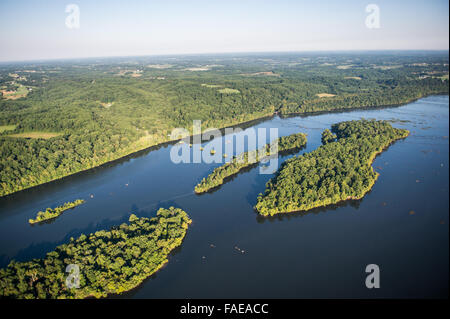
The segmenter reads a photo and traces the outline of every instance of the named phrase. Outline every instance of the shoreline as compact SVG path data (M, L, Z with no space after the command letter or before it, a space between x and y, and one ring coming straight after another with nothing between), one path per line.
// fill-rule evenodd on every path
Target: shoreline
M250 127L254 122L264 122L277 116L281 118L286 117L307 116L331 113L350 112L354 110L373 109L396 107L402 106L430 96L449 96L449 92L441 92L421 96L423 97L414 98L403 103L375 106L366 106L346 108L325 111L303 112L289 113L281 114L275 111L273 113L250 120L241 122L218 128L221 132L228 128L234 128L247 125ZM9 198L18 193L37 188L44 185L48 185L62 180L89 172L125 161L160 148L175 144L183 138L181 138L174 140L170 140L142 148L131 152L127 154L105 162L99 165L74 172L59 178L54 179L28 187L9 193L0 196L0 199ZM190 139L198 135L189 135L183 139L190 138Z

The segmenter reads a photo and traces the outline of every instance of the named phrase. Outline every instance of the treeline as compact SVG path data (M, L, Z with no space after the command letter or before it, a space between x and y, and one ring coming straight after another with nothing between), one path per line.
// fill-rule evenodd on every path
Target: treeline
M264 158L273 155L278 156L278 154L271 154L271 144L266 144L262 150L256 150L245 152L235 157L229 162L214 169L212 173L205 178L202 179L200 183L195 186L195 193L201 193L206 192L225 183L225 179L237 174L244 169L256 164ZM298 133L278 138L278 152L283 152L296 149L300 149L306 145L307 139L306 134L302 133Z
M54 208L48 208L44 211L39 211L37 214L35 219L29 219L29 223L32 224L37 223L48 220L53 219L57 217L67 210L75 207L84 203L85 201L81 199L78 199L72 202L67 202L60 206L58 206Z
M165 264L169 253L181 244L191 220L183 210L172 207L168 209L159 209L155 218L139 218L132 214L129 219L129 224L124 223L107 231L103 230L87 235L82 234L78 239L71 239L70 243L58 246L54 251L47 253L46 258L23 262L12 261L6 268L0 270L0 297L28 299L37 298L82 298L93 297L98 298L105 297L109 294L118 294L136 287ZM67 265L76 265L79 269L79 283L75 280L68 280L73 285L79 284L78 288L67 286L66 281L69 275L66 271ZM76 274L72 274L69 278L75 279Z
M265 193L259 195L255 207L256 211L263 216L299 211L303 211L318 207L336 203L345 200L362 198L373 186L378 176L371 165L375 156L394 141L405 137L410 133L406 130L393 128L387 121L359 120L339 123L332 126L332 131L339 138L335 141L329 141L314 151L287 160L280 168L275 177L267 183Z

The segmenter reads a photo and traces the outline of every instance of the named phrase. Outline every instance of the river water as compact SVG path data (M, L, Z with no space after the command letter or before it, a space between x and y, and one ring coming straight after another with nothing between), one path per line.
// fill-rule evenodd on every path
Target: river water
M307 212L282 215L271 218L261 218L253 210L257 195L265 190L265 184L273 175L260 174L257 167L239 175L216 191L202 195L193 194L194 185L220 164L174 164L170 159L171 145L52 183L0 198L0 266L4 267L13 259L22 261L45 256L46 252L74 237L125 222L132 212L139 216L153 216L159 207L178 206L188 213L193 222L182 245L171 254L167 264L135 290L124 294L119 298L373 298L448 297L449 263L449 96L431 96L403 106L377 109L284 118L277 117L255 124L253 128L278 128L280 137L301 131L308 134L307 147L297 153L312 151L318 147L322 130L340 121L367 118L391 120L393 126L410 130L412 134L404 140L397 141L375 159L373 166L380 176L372 190L361 200ZM27 221L39 211L78 198L86 199L85 204L66 212L49 224L30 226ZM380 289L366 289L365 266L376 263L380 269ZM280 157L280 164L293 155Z

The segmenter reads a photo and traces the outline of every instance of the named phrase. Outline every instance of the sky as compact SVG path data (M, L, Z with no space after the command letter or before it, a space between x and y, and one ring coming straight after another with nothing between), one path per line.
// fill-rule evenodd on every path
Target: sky
M449 50L449 0L321 0L275 0L229 0L225 1L205 0L99 0L95 1L89 0L0 0L0 61L13 61L115 56L132 56L178 54L245 52L384 50ZM73 18L67 27L66 20L72 12L66 13L66 5L75 4L79 9L79 28ZM365 12L368 4L375 4L379 10L378 19L374 18L375 11ZM365 22L371 16L369 28Z

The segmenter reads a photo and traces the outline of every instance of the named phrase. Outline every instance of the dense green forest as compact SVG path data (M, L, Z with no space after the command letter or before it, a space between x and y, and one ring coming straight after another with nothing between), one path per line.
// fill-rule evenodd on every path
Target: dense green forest
M105 297L109 294L119 294L135 287L163 266L168 260L168 254L181 244L191 220L183 210L172 207L168 209L159 209L155 218L136 217L133 213L129 219L129 224L124 223L107 231L103 230L87 235L82 234L78 239L71 239L70 243L58 246L54 251L47 253L46 258L23 262L11 262L6 269L0 269L0 296L14 298L70 298ZM79 269L79 287L68 288L65 281L69 275L66 271L66 267L71 264L78 265ZM74 280L70 283L76 284Z
M258 213L264 216L297 211L302 211L339 202L345 200L362 198L373 186L379 174L373 170L371 164L376 155L396 140L407 136L410 131L393 128L387 121L363 120L337 123L332 126L332 132L336 133L337 141L332 141L327 138L323 139L325 144L313 151L290 159L283 163L275 177L267 183L265 193L259 195L255 207ZM328 136L331 132L323 135Z
M335 141L337 138L336 134L333 134L329 129L325 129L322 133L322 137L321 138L322 144L327 144L327 143Z
M214 169L212 173L205 178L202 179L200 183L195 186L195 193L201 193L206 192L225 183L226 179L237 174L244 169L253 166L265 157L274 155L278 156L278 154L272 154L270 144L266 144L262 150L256 150L245 152L235 157L228 162ZM303 133L297 133L291 135L278 138L278 145L277 152L283 152L296 149L300 149L306 145L307 139L306 135Z
M65 211L73 208L84 203L85 201L81 199L77 199L76 201L64 203L63 205L55 207L56 208L48 208L44 211L39 211L37 214L35 219L29 219L29 223L32 224L37 223L48 220L53 219L59 216Z
M388 52L383 53L357 53L252 54L125 58L4 64L0 64L0 90L4 96L0 99L0 196L47 182L106 163L137 151L169 140L169 134L173 128L182 127L191 130L193 120L201 120L203 128L220 128L275 114L302 113L371 106L380 106L404 103L430 94L449 93L448 69L448 52Z

